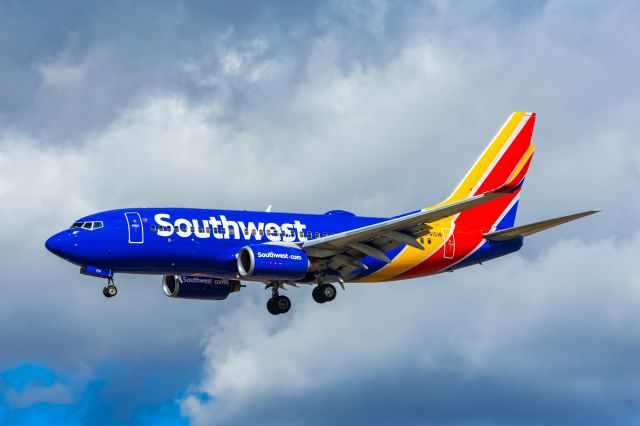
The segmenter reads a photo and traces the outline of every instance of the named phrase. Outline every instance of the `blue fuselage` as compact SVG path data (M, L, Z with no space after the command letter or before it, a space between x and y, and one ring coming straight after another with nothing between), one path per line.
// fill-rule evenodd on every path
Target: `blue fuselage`
M79 266L87 266L117 272L152 274L192 274L199 273L225 277L235 277L237 273L236 256L239 250L246 245L272 242L300 242L333 234L383 221L383 218L359 217L347 212L333 211L323 215L174 208L137 208L115 210L93 214L78 220L73 227L51 237L46 243L47 248L59 256Z

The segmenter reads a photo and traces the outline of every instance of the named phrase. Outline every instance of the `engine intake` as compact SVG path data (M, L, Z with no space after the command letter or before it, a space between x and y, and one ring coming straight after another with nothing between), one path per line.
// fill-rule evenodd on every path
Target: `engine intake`
M310 268L310 262L304 251L296 247L290 247L270 244L249 245L242 248L238 254L237 261L238 274L243 278L261 281L284 280L299 280L304 278L307 274Z
M177 298L194 299L207 300L225 300L231 292L235 292L240 290L242 286L239 280L229 280L211 277L165 275L163 278L163 290L166 296Z

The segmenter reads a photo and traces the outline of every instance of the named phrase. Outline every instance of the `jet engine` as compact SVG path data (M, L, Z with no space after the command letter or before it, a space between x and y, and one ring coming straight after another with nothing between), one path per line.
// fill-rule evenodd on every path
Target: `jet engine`
M239 275L243 278L260 281L295 280L301 280L306 276L310 268L310 263L308 258L304 251L296 247L284 246L272 244L256 244L243 247L239 252L237 258L237 266Z
M240 290L242 286L239 280L229 280L211 277L201 276L189 276L163 275L163 291L167 296L175 298L195 299L208 300L225 300L231 292L236 292Z

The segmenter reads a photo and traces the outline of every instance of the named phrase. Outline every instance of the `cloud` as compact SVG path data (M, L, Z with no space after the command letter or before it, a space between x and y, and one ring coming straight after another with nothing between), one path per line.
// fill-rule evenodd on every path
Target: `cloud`
M48 387L29 385L22 391L17 393L14 389L9 390L5 397L8 404L11 408L22 408L40 403L44 403L67 404L73 402L74 399L68 386L58 383Z
M525 424L624 424L627 418L638 415L638 369L634 368L635 338L627 330L640 319L636 307L640 297L640 272L634 255L640 247L639 235L621 245L610 239L593 244L578 240L559 241L531 262L518 254L483 266L422 280L388 284L373 288L367 285L349 287L332 305L316 305L307 296L296 303L290 318L264 321L262 307L249 302L213 326L206 345L206 374L196 390L211 396L205 403L197 394L183 400L183 409L197 424L292 423L304 418L306 423L433 423L464 424L483 421Z
M640 176L636 90L637 6L631 2L601 5L550 2L521 5L428 2L397 5L356 2L254 4L242 2L208 4L193 2L150 7L125 3L46 11L55 26L20 8L0 15L0 47L4 49L0 101L0 247L4 264L0 340L10 343L0 351L0 369L35 361L59 371L84 371L68 381L90 389L82 413L97 419L143 423L180 420L174 400L197 422L290 421L339 419L344 422L393 423L397 416L414 423L538 422L619 423L637 416L632 366L637 346L633 339L638 274L630 255L637 250L640 203L634 196ZM263 306L267 296L260 286L250 286L221 303L178 301L162 296L158 277L118 276L119 297L108 301L101 296L102 281L78 275L77 269L54 258L42 248L45 238L87 213L119 207L163 205L247 209L316 212L341 208L367 215L393 215L439 202L456 184L509 113L520 108L539 112L534 140L538 147L519 211L519 224L597 206L606 212L530 240L521 253L477 268L412 282L348 288L334 304L312 305L307 289L291 290L294 306L290 317L268 317ZM15 391L12 401L65 400L35 385L29 398Z

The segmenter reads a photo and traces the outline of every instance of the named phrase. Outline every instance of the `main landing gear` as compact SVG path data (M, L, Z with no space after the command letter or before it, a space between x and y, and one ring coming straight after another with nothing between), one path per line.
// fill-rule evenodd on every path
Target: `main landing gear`
M334 300L337 294L336 289L332 284L320 284L312 290L312 295L313 299L318 303L322 303L329 302Z
M117 289L112 278L109 278L107 284L103 289L103 295L108 298L110 298L116 296L118 290Z
M272 293L272 297L267 302L267 311L273 315L277 315L287 313L291 308L291 302L288 297L279 295L279 290L283 285L283 283L275 282L271 283L267 283L267 288L271 287ZM332 284L327 283L323 284L319 284L313 289L312 294L314 300L318 303L323 303L332 301L335 299L337 292L335 287Z
M286 313L290 310L291 306L291 302L288 297L279 295L279 289L281 284L277 283L267 285L272 288L272 296L267 302L267 311L273 315L283 314Z

